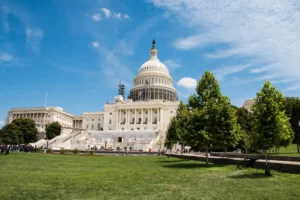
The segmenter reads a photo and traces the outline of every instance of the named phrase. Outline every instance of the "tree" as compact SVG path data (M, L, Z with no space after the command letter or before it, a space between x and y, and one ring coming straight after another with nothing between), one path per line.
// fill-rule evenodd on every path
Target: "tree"
M58 122L53 122L51 123L46 125L46 135L47 139L51 140L53 138L59 135L60 135L62 127L61 126Z
M241 136L241 140L239 142L239 146L244 148L246 152L247 155L248 153L248 152L252 145L253 141L253 135L252 137L253 131L252 129L253 125L253 118L251 113L247 110L243 108L239 108L239 107L234 106L232 107L236 110L237 122L240 127L238 128Z
M266 167L265 174L270 175L269 167L267 161L268 152L271 148L283 146L288 146L292 142L294 135L292 131L291 127L289 123L289 119L285 113L284 102L284 98L281 92L273 87L269 81L266 81L263 86L261 90L257 94L252 108L253 112L254 122L254 139L255 145L259 148L264 149L266 153Z
M299 125L300 119L300 99L298 98L293 98L287 97L284 102L286 114L290 119L290 123L292 128L294 132L294 138L297 145L297 150L299 154L300 152L300 123Z
M23 139L22 134L17 125L13 123L12 123L4 126L1 132L0 138L1 137L3 143L6 144L18 144L23 143Z
M38 131L36 127L35 123L32 119L25 118L21 118L17 119L14 119L12 123L17 125L19 129L21 132L22 136L19 136L23 138L23 142L21 143L27 144L38 141L37 140L37 137Z
M164 145L166 138L166 133L162 131L159 131L158 134L158 136L156 140L156 145L158 146L160 153L162 149L162 148Z
M221 146L225 147L225 149L229 146L233 146L237 143L239 138L239 134L236 128L237 120L234 108L232 108L229 98L222 96L220 90L219 85L213 74L207 71L206 71L198 82L196 89L196 94L189 97L189 106L191 110L189 122L187 127L188 127L190 134L189 142L198 145L205 146L206 152L206 162L208 165L208 150L211 145Z
M178 107L176 112L176 116L172 118L170 122L167 130L166 137L165 146L169 148L173 148L172 147L175 143L179 143L181 146L181 153L183 153L183 149L184 147L187 143L188 130L186 127L188 122L189 112L187 105L185 104L181 101Z
M179 141L176 130L177 128L176 122L176 118L175 117L171 118L168 128L166 132L166 137L164 145L166 147L169 149L172 149L173 145Z

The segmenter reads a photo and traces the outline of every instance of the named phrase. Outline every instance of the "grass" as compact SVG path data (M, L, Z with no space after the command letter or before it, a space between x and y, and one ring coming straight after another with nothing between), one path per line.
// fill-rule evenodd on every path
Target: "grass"
M279 151L279 156L298 156L299 158L300 154L300 153L297 152L297 146L296 144L292 144L287 147L288 148L281 147ZM277 154L273 154L271 155L278 156L278 154ZM272 150L271 151L272 153Z
M0 154L0 199L62 199L66 200L70 199L107 199L111 200L118 199L198 199L241 199L245 200L250 199L300 199L300 175L279 173L275 172L276 178L266 178L262 175L264 171L254 169L240 170L236 170L234 166L226 166L210 164L206 166L203 162L183 160L161 156L83 156L51 154L14 153L7 156Z

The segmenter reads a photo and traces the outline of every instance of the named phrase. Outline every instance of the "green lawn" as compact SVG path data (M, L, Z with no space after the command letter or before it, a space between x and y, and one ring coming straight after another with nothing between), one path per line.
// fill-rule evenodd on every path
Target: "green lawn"
M288 148L281 147L279 151L279 156L300 156L300 153L297 152L297 146L296 144L292 144L287 147ZM277 155L275 154L274 154L275 156ZM272 150L271 151L272 153Z
M70 199L107 199L111 200L116 199L173 199L244 199L281 199L300 199L300 175L287 174L274 172L278 177L266 178L261 176L262 172L260 169L256 175L256 169L240 170L236 170L234 166L207 165L198 161L182 161L176 158L169 158L162 156L147 156L143 157L135 156L84 156L19 153L14 153L7 156L0 154L0 199L61 199L65 200Z

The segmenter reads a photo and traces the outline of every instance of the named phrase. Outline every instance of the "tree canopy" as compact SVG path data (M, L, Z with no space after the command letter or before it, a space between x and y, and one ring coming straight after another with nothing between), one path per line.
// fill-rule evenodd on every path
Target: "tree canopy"
M2 129L1 137L3 142L7 144L26 144L30 143L38 141L37 140L38 129L35 126L35 122L31 119L23 118L19 118L21 119L14 119L12 123L5 125Z
M206 148L206 156L210 145L220 146L226 148L230 146L235 146L239 139L239 130L237 126L237 119L236 115L235 110L231 105L229 98L225 96L222 96L218 82L212 73L206 71L202 76L200 80L198 81L195 94L189 97L189 104L190 112L188 116L189 118L189 122L187 127L189 134L189 143L191 144L205 146Z
M288 97L286 98L285 99L284 104L287 116L290 118L290 123L294 133L294 137L295 141L297 144L298 148L298 152L300 152L300 123L299 125L300 119L300 99L298 98L294 98Z
M46 125L46 135L47 139L51 140L53 138L59 135L60 135L62 127L61 126L58 122L53 122L51 123Z
M273 87L269 81L266 81L261 90L257 94L252 108L253 112L254 121L253 121L255 136L255 143L257 147L263 149L267 150L274 147L287 146L291 143L294 137L288 118L285 113L284 98L281 92Z

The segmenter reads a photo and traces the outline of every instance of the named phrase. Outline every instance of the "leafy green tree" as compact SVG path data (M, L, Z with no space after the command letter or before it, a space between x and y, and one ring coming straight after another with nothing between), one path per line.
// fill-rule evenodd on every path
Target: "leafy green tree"
M176 119L177 118L173 117L170 122L168 126L168 128L166 132L166 138L164 146L168 148L168 149L172 149L173 145L179 141L179 139L177 135L176 128L177 130Z
M3 127L0 137L1 137L3 143L6 144L18 144L23 143L23 139L22 134L17 125L13 123L9 124L8 124Z
M59 135L60 135L62 127L61 126L58 122L53 122L51 123L46 125L46 135L47 139L51 140L53 138Z
M182 151L184 147L187 143L188 130L186 127L188 122L189 112L187 105L182 102L180 102L176 112L176 116L172 118L169 124L168 129L166 134L166 138L165 145L166 146L169 148L171 148L175 143L179 143L181 146ZM183 151L180 152L183 153Z
M267 160L268 152L271 148L283 146L285 147L289 145L293 141L294 135L291 128L288 118L285 113L284 102L284 98L281 92L273 87L269 81L266 81L263 86L261 90L257 94L252 108L254 120L254 127L255 136L254 141L257 147L266 150L266 169L265 174L270 176L270 172L268 169L268 165Z
M205 147L206 151L206 162L208 165L208 150L211 145L221 146L226 148L229 146L234 146L237 144L240 135L236 127L237 123L237 119L235 111L232 107L229 99L221 94L219 85L213 74L207 71L206 71L198 82L196 89L196 94L189 97L189 107L191 108L190 117L188 125L188 132L190 132L190 137L189 142L195 144L200 145Z
M246 153L247 154L252 145L253 141L253 135L252 137L253 131L253 118L251 113L247 110L243 108L239 108L239 107L234 106L232 107L236 110L237 122L240 127L238 128L241 130L239 130L241 137L238 146L239 146L245 149Z
M36 127L35 123L32 119L24 118L20 118L18 119L14 119L12 123L17 125L20 131L22 136L20 136L20 138L22 137L23 139L22 143L26 144L30 143L35 142L37 141L37 137L38 131Z
M300 119L300 99L298 98L296 98L286 97L284 103L287 116L290 118L290 123L292 128L294 132L294 138L297 145L297 150L299 154L300 152L300 123L299 125Z

